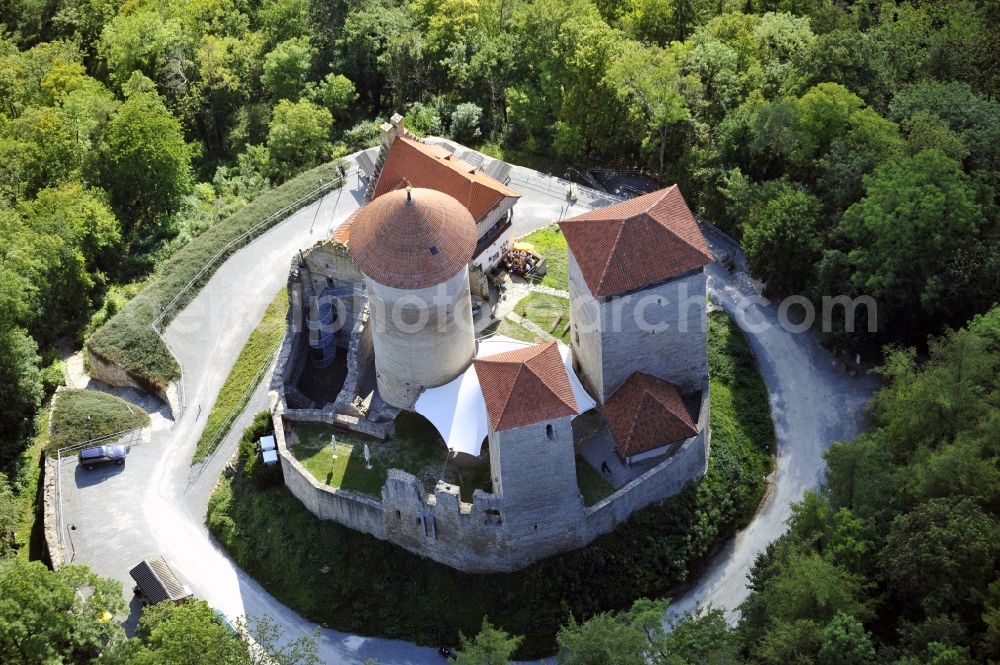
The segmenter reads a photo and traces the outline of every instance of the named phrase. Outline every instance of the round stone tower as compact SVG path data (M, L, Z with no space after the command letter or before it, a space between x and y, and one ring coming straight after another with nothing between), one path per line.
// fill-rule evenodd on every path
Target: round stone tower
M477 241L476 223L464 206L448 195L430 189L409 188L386 193L359 210L352 221L348 247L356 266L365 277L369 302L378 389L385 402L398 408L411 409L422 388L436 387L451 381L469 366L475 351L468 269Z

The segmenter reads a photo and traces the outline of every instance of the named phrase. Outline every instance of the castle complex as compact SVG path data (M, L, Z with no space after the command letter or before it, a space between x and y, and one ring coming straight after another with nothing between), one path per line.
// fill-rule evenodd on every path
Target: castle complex
M294 258L289 276L290 320L271 388L275 430L286 485L315 514L373 535L460 570L472 572L512 571L559 552L579 547L610 531L640 507L673 495L705 472L709 447L705 267L712 259L697 224L676 186L558 222L569 248L570 348L557 341L533 344L480 333L498 299L485 280L512 239L508 238L519 195L494 177L506 173L503 163L471 165L442 148L423 143L407 132L398 116L383 127L383 146L369 162L369 199L333 236ZM461 500L459 487L440 481L430 495L417 477L401 469L390 469L379 500L329 486L314 478L293 455L286 440L298 422L320 422L382 438L392 437L393 423L401 411L420 412L438 431L452 453L488 459L490 490L476 489L469 504ZM577 464L588 462L581 449L605 440L613 463L629 475L609 496L587 507L577 480ZM599 425L587 444L575 420L587 411Z

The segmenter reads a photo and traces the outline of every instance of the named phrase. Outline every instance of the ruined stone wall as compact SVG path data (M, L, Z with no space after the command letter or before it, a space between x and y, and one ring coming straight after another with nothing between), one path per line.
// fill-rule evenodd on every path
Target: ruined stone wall
M688 482L696 480L705 472L710 438L708 426L708 392L706 387L698 420L699 434L687 440L675 454L593 507L585 508L577 487L572 442L562 431L571 429L568 418L503 432L491 439L491 464L495 450L499 451L496 485L506 495L475 490L472 504L461 502L457 486L439 482L432 494L428 494L419 478L399 469L390 469L379 500L320 484L289 452L282 429L285 416L295 420L333 423L340 415L317 411L274 411L275 434L286 485L312 514L396 544L415 554L469 573L512 572L552 555L583 546L614 528L635 511L680 492ZM554 424L554 439L548 439L546 424ZM277 404L277 395L272 393L272 406Z
M385 539L385 534L381 504L374 499L328 486L317 481L294 457L288 449L284 435L283 418L282 413L275 413L273 417L274 431L285 484L296 498L300 500L309 511L321 519L330 520L381 539Z
M633 513L651 504L678 494L690 482L698 480L706 471L710 448L711 432L710 428L709 389L705 384L698 420L698 434L686 440L676 453L593 506L586 508L586 521L589 532L587 540L592 540L613 530Z
M359 389L365 382L374 365L374 354L371 327L368 320L369 314L366 306L356 320L354 329L352 330L346 356L347 362L347 374L343 386L334 403L334 409L339 413L362 417L366 415L359 410L355 402L359 394Z
M345 245L329 241L324 241L316 244L304 253L312 293L318 298L329 285L337 288L354 286L361 292L364 287L364 278L355 266ZM337 343L341 346L348 346L350 334L356 323L357 318L367 301L360 293L354 297L341 298L337 305L340 324L337 333ZM309 307L311 303L306 302L304 307Z

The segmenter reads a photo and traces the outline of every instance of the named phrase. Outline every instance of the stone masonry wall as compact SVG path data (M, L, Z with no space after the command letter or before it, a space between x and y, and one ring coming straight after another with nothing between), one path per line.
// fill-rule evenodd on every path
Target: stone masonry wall
M432 494L427 494L420 479L400 469L390 469L381 493L381 501L327 486L317 481L289 452L284 435L284 418L328 422L335 414L299 410L282 413L276 392L271 395L276 440L286 485L308 510L321 519L329 520L393 543L413 553L469 573L512 572L551 555L583 546L613 529L637 509L673 495L705 473L708 451L708 392L706 388L699 416L699 435L686 441L677 453L591 508L584 507L576 484L572 453L572 442L563 441L562 429L569 429L569 418L553 421L558 430L555 439L548 440L544 423L508 431L506 437L492 437L490 449L511 451L511 459L500 458L500 465L506 462L508 497L476 489L471 504L461 502L458 487L440 481ZM568 443L570 455L562 455Z
M572 252L569 252L569 289L571 342L574 366L582 382L594 398L601 404L606 400L602 393L603 379L602 345L599 318L599 310L585 282L581 271Z
M153 392L165 403L169 406L172 418L176 421L182 415L183 407L180 392L182 388L178 382L171 382L164 390L152 391L149 384L134 377L116 364L106 361L85 345L87 356L90 376L95 379L114 387L132 387L144 392Z
M586 520L589 532L588 541L612 531L635 511L679 493L687 484L700 478L706 471L710 448L711 433L710 428L709 390L706 384L703 390L698 420L698 434L686 440L675 454L624 486L608 497L593 506L586 508Z
M276 412L273 416L274 431L285 484L296 498L300 500L309 511L321 519L333 521L384 540L385 534L381 504L374 499L327 486L317 481L295 458L288 449L284 433L283 415ZM277 396L272 393L272 402L276 401Z
M601 404L637 369L676 384L683 393L698 390L707 375L707 321L706 278L702 270L625 295L606 299L594 299L587 288L577 263L570 253L571 326L574 361L580 370L581 378Z
M511 562L536 559L583 545L587 540L582 500L576 478L575 455L571 417L563 417L490 434L490 459L494 490L500 496L504 506L502 513L505 540Z
M707 318L706 275L700 270L686 276L646 288L638 292L610 300L601 304L604 327L602 353L604 397L610 396L637 369L676 384L682 394L698 390L707 378Z

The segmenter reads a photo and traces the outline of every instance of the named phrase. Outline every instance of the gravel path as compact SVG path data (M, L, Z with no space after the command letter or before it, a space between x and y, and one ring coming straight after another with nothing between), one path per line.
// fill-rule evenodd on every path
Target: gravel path
M188 409L176 424L163 421L153 428L150 444L141 446L118 475L86 476L65 471L66 523L80 526L72 533L75 561L90 565L97 573L121 580L130 589L128 569L144 556L160 552L197 595L234 618L244 614L272 616L291 638L315 632L315 626L282 605L237 567L209 536L204 522L208 497L248 418L266 406L265 380L231 434L202 468L192 470L188 464L206 417L231 366L269 302L285 283L289 263L296 251L319 241L358 207L363 190L352 176L347 187L304 209L232 256L169 327L165 335L183 367ZM811 335L791 335L778 329L753 332L754 325L777 320L774 307L747 307L753 292L745 278L714 266L709 269L711 293L747 332L768 386L778 437L777 478L772 492L756 520L727 545L694 588L674 605L674 609L691 609L706 602L732 611L745 595L745 575L758 551L783 532L791 503L820 482L823 450L836 440L854 435L860 424L860 414L874 383L844 376ZM366 658L377 658L379 665L440 664L437 651L398 641L361 637L324 629L319 633L321 654L327 663L361 664ZM515 225L518 237L565 215L586 211L583 202L567 207L557 181L515 166L514 177L531 182L517 208ZM585 202L601 200L583 190ZM100 514L99 524L87 516Z

